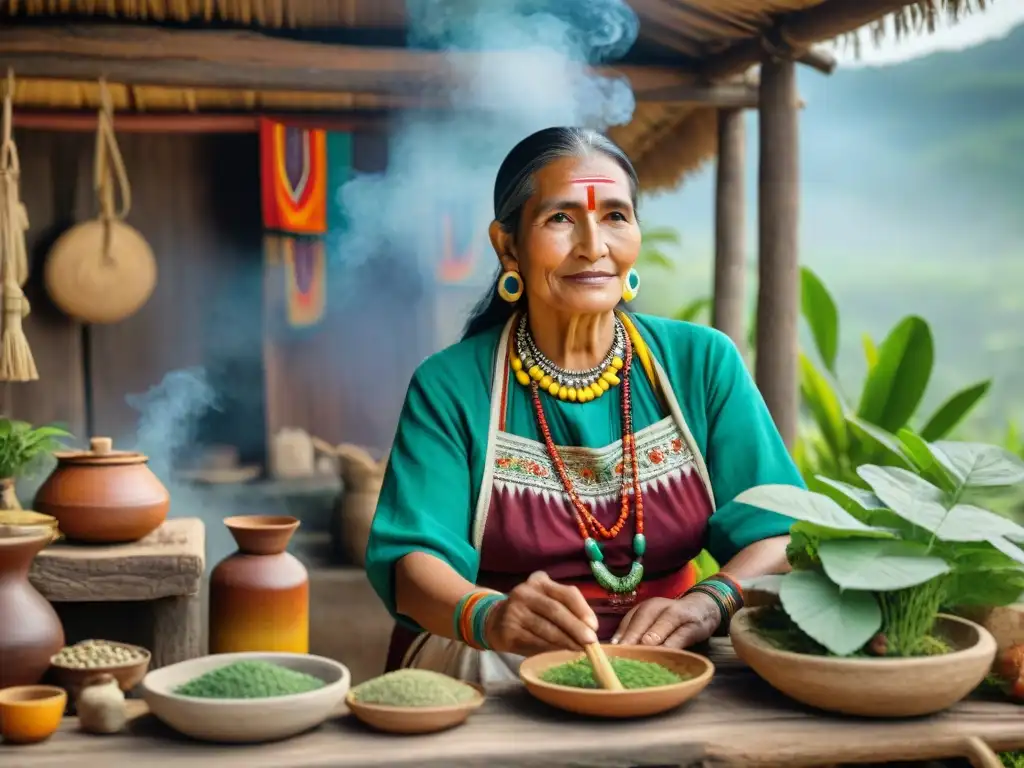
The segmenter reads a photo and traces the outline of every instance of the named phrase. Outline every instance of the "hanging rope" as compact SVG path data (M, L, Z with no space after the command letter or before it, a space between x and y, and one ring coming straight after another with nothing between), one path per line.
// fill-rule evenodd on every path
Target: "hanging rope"
M20 162L13 138L13 122L14 76L12 70L8 70L3 97L2 116L0 120L0 278L2 282L2 343L0 347L0 380L20 382L38 380L38 372L22 324L24 318L30 313L30 307L22 289L28 277L28 264L25 235L29 225L27 212L19 197Z
M113 224L126 218L131 208L131 190L122 156L119 149L114 130L114 113L112 100L104 80L99 80L100 100L94 158L94 189L98 198L100 207L100 216L104 229L102 251L102 260L109 264L114 260L111 251L111 244ZM119 210L115 207L116 192L120 193L121 206Z

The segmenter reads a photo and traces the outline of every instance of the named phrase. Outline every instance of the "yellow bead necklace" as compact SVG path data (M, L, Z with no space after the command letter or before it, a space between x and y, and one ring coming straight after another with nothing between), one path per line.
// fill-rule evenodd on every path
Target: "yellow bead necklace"
M624 366L623 355L627 330L617 315L613 345L600 365L586 371L567 371L556 366L538 350L528 330L527 316L522 315L515 336L515 344L509 344L509 363L518 383L527 388L535 380L541 389L563 401L576 402L588 402L598 398L620 383L619 373Z

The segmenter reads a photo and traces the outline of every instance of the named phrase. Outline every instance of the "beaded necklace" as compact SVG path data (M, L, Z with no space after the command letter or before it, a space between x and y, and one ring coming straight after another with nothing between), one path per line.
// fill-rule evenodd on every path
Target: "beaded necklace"
M624 360L621 369L621 406L623 463L620 516L610 530L600 523L583 502L575 488L552 438L540 396L540 383L533 379L530 383L532 400L539 428L543 436L547 451L572 505L575 519L584 544L584 549L592 572L599 585L611 593L626 594L634 592L642 580L644 571L642 560L646 547L643 522L643 505L635 438L633 434L629 375L633 356L632 344L628 336L624 334ZM597 538L607 541L615 538L625 525L630 513L630 492L631 488L635 507L635 533L633 539L634 560L628 573L623 576L614 575L603 562L604 556Z
M572 402L587 402L600 397L612 387L620 384L619 373L623 366L623 357L627 333L622 321L616 316L615 320L613 342L603 361L599 365L584 371L568 371L557 366L538 349L529 331L527 315L523 314L514 333L514 344L510 344L509 360L517 381L524 386L535 384L553 396Z

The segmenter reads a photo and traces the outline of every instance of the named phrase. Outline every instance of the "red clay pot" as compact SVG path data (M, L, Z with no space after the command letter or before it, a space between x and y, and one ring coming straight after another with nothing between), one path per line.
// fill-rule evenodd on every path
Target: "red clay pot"
M284 550L300 523L295 517L254 515L226 518L225 523L238 545L239 550L222 561L213 569L210 579L209 614L209 653L247 652L252 651L309 653L309 576L302 563Z
M137 541L157 529L166 519L170 504L168 491L147 465L148 458L141 453L113 450L111 438L91 437L89 451L57 452L58 465L37 492L33 509L57 518L61 531L67 540L90 543L123 543Z
M14 686L33 685L39 682L50 667L50 658L64 646L65 638L61 622L54 608L29 582L28 573L34 557L53 540L53 532L47 528L30 529L7 526L0 533L0 689Z

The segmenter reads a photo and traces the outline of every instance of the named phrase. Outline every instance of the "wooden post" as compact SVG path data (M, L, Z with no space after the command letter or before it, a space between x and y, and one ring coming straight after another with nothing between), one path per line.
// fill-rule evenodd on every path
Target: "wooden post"
M746 347L746 275L745 242L745 135L744 112L740 109L719 109L718 114L718 151L716 185L715 232L715 261L713 303L713 326L727 334L743 352Z
M800 294L798 241L799 211L798 105L795 64L790 60L777 60L767 56L762 61L760 86L759 197L759 281L757 315L756 381L786 445L792 449L797 435L798 421L798 325Z

